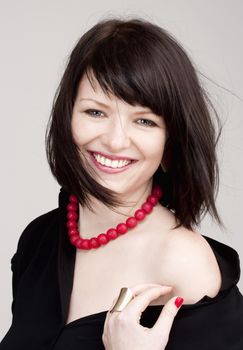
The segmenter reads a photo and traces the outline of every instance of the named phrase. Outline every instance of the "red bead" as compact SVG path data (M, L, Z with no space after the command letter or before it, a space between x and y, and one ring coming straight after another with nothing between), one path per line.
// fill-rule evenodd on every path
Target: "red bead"
M163 193L162 192L161 188L157 185L153 188L152 193L152 195L156 196L159 200L161 198Z
M73 211L69 211L67 215L67 218L70 220L76 220L78 217L77 213Z
M78 238L75 242L75 246L79 249L81 249L83 240L82 238Z
M152 195L149 195L147 198L147 202L151 203L154 207L158 202L158 198Z
M76 196L72 195L69 196L69 201L72 203L76 203L77 205L78 201L78 200Z
M142 209L144 209L146 213L150 213L152 211L153 207L154 206L150 203L146 202L142 205Z
M118 234L116 230L114 229L110 229L106 232L106 236L107 236L109 240L113 240L113 239L117 238Z
M100 245L97 239L97 238L94 237L90 239L90 246L93 248L98 248Z
M81 245L81 247L79 248L86 250L87 250L91 249L90 242L90 240L88 239L83 239Z
M79 233L77 229L76 228L72 228L68 230L68 235L70 236L75 235L79 235Z
M146 213L144 209L138 209L135 213L134 215L137 220L139 221L144 219L146 215Z
M74 243L80 238L79 235L74 235L70 236L70 241L72 244L76 244Z
M76 212L78 208L78 205L75 203L69 203L66 208L68 211L75 211Z
M69 220L66 225L68 229L69 228L77 228L77 222L72 220Z
M103 234L98 235L97 239L100 245L104 245L108 243L108 241L109 241L107 236L106 235L102 233Z
M125 223L121 223L117 225L116 230L118 233L119 234L125 234L127 232L128 228L126 224Z
M135 217L131 217L126 220L126 224L128 228L132 228L136 226L137 225L137 221Z

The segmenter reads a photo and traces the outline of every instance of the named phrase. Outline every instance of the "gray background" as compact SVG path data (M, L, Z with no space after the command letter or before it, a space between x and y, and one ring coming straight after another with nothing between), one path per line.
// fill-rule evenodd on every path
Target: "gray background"
M102 18L115 14L120 16L137 15L154 22L169 30L182 43L200 71L216 83L203 78L202 82L210 93L222 120L225 125L218 150L221 174L220 189L217 201L217 206L227 228L222 232L207 216L198 231L234 247L243 261L242 231L241 227L243 186L241 181L243 173L242 165L243 133L242 119L243 103L242 65L243 59L242 41L243 33L243 2L235 0L214 0L194 1L190 0L146 1L110 1L38 0L0 0L0 31L1 53L0 73L1 105L1 133L0 137L1 147L1 235L0 254L1 258L0 271L1 280L0 299L0 339L4 335L11 323L11 314L10 310L12 294L11 283L10 260L15 251L18 239L25 226L35 217L56 207L59 187L52 177L45 158L44 143L44 135L53 97L70 51L81 34ZM242 292L243 285L241 280L240 287Z

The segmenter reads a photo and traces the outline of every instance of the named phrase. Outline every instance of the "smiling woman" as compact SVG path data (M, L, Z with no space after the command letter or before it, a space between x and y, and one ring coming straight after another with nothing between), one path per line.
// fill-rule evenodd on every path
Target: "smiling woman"
M59 207L37 218L29 224L20 237L18 248L12 259L13 283L13 324L0 345L0 350L65 350L135 350L217 350L243 350L243 298L237 287L240 275L239 256L235 250L197 232L196 226L207 211L222 225L215 203L218 186L218 168L216 148L221 129L219 119L199 81L192 63L184 50L170 34L163 29L145 20L135 18L130 20L110 19L99 22L81 37L72 52L54 101L46 136L47 157L52 173L60 185Z
M86 169L89 173L96 172L94 179L100 179L99 183L105 187L119 193L124 197L131 198L133 192L146 187L149 180L158 168L161 161L166 140L166 130L165 125L161 116L156 116L153 112L139 106L133 106L119 99L113 94L106 95L93 76L90 72L81 79L73 109L71 127L74 141L77 146L82 157L86 158L86 162L93 170ZM94 157L88 157L89 152L101 155ZM148 116L152 120L141 119L140 113L144 116ZM118 177L107 176L104 174L118 174L122 175ZM103 107L102 111L94 110L96 106ZM125 163L117 162L124 159ZM141 121L146 121L145 127ZM148 127L151 123L153 127Z

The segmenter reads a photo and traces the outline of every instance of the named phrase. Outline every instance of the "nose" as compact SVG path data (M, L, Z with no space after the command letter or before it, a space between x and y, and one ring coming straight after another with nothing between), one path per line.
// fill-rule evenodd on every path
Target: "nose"
M129 148L131 144L131 140L127 129L122 123L121 118L114 118L113 121L112 119L106 129L102 135L102 140L101 140L103 145L112 152L118 152L124 149L125 149Z

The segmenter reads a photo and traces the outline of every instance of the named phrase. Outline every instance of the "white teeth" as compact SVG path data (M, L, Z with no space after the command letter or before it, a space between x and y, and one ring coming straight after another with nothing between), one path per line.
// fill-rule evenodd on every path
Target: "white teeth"
M118 166L119 161L117 160L113 161L110 161L112 169L113 168L117 168Z
M109 159L105 159L105 161L104 162L106 166L110 167L111 165L111 160Z
M108 167L116 168L120 168L130 163L131 163L131 161L125 160L111 160L102 156L98 154L93 154L96 160L103 165L107 166Z

